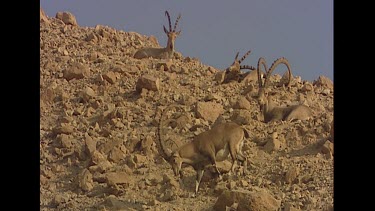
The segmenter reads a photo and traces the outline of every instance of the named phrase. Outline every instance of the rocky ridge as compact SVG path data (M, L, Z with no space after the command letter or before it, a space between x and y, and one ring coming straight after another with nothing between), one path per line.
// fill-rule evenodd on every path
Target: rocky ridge
M256 99L257 89L256 80L220 84L215 80L222 72L211 66L203 64L196 58L186 57L176 51L174 60L140 59L131 58L137 49L147 46L159 47L156 37L118 30L106 26L80 27L71 12L58 13L55 18L47 17L41 9L40 37L40 210L58 210L62 209L83 210L263 210L333 210L333 139L333 82L323 76L312 82L293 76L290 87L280 86L281 75L271 75L269 91L279 105L304 104L313 109L314 119L301 121L263 123ZM207 130L214 124L221 121L234 121L250 131L252 137L246 140L243 149L248 159L248 175L225 175L220 182L214 172L206 171L197 197L192 197L195 183L195 171L189 167L183 169L184 175L181 181L175 178L169 165L159 152L157 130L162 109L171 104L181 104L184 109L168 113L169 124L162 129L168 146L172 149L188 141L197 134ZM223 173L230 169L230 159L219 164Z

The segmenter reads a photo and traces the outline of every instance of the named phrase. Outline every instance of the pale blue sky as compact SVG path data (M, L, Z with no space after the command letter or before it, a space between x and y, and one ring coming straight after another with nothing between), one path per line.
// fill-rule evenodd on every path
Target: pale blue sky
M58 11L68 11L74 14L79 25L92 27L98 24L105 25L124 31L133 31L143 34L156 36L161 46L166 46L166 36L163 30L163 23L168 29L168 22L163 11L168 10L171 16L172 28L178 13L182 13L177 30L182 29L181 36L175 41L175 48L185 56L198 57L204 63L222 69L231 64L237 51L240 51L240 57L249 49L253 51L243 64L256 66L259 57L265 57L269 67L274 60L280 57L285 57L289 60L294 75L300 76L305 80L313 81L320 75L325 75L333 80L333 0L311 0L307 1L299 0L205 0L174 1L168 0L129 0L125 1L115 0L98 1L90 0L67 0L61 1L41 0L41 5L48 17L54 17ZM282 75L286 68L281 65L274 72Z

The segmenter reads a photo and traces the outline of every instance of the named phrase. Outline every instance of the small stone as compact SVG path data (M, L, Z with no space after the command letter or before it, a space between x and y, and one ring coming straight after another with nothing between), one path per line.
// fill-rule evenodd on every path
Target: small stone
M281 142L277 139L269 139L271 140L267 141L266 145L264 146L264 150L268 152L277 151L281 148Z
M299 174L299 168L297 167L292 167L286 172L285 179L286 183L292 184L296 179Z
M144 89L155 91L159 91L160 89L160 79L150 75L145 75L141 76L138 80L136 84L136 89L139 94L143 88Z
M103 79L107 80L109 83L114 84L116 82L117 78L117 74L114 72L110 71L102 75Z
M233 108L238 109L245 109L249 110L251 106L249 101L243 96L240 96L236 103L235 104Z
M54 134L70 134L74 132L72 131L74 131L72 126L68 125L63 124L65 125L55 127L53 130Z
M81 79L87 76L88 75L90 71L88 67L82 64L78 63L74 63L71 67L64 70L63 73L63 77L68 81L69 81L73 79Z
M82 190L87 191L89 191L93 189L93 182L92 175L88 169L84 169L78 176L78 180L79 186Z
M329 154L330 152L333 156L334 152L334 148L333 143L327 140L321 148L321 152L324 154Z
M105 176L107 183L109 186L113 186L119 184L130 184L131 182L131 180L129 180L129 174L125 172L108 172L110 173L106 173Z

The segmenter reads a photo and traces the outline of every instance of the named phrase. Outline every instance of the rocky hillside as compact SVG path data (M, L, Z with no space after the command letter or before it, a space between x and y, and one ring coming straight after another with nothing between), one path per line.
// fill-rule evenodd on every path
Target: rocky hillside
M293 76L290 87L279 86L282 77L276 73L270 77L270 92L278 105L305 104L313 110L313 119L264 123L256 97L258 89L256 80L219 84L216 79L222 72L211 66L203 64L197 58L185 57L177 51L172 60L144 59L140 60L132 58L136 50L146 46L159 47L156 38L114 29L106 26L80 27L71 13L58 13L55 18L47 17L41 11L40 36L40 210L279 210L333 210L333 83L323 76L312 82ZM194 197L195 171L190 167L183 168L184 176L180 180L174 176L171 166L163 158L160 148L158 129L161 111L171 104L180 105L182 109L174 109L166 114L161 133L166 146L173 150L192 139L197 134L210 129L212 125L221 122L234 121L249 131L251 137L245 140L243 150L248 160L246 175L241 174L243 166L239 166L234 175L228 175L232 159L217 164L224 176L221 181L210 167L204 174L198 195ZM298 70L292 70L295 76Z

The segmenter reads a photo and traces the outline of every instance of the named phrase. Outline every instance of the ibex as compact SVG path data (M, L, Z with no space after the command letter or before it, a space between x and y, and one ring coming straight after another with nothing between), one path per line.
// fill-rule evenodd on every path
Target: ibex
M267 96L265 89L267 88L269 81L271 75L276 66L282 63L286 65L288 69L289 81L288 79L287 86L291 85L290 84L291 78L291 69L288 60L282 57L274 61L274 62L271 66L267 72L267 66L264 58L261 57L258 61L257 67L258 81L259 86L258 97L258 102L260 106L261 111L263 112L264 120L266 123L271 121L282 120L287 121L297 119L302 120L306 120L312 116L312 112L310 108L304 105L294 105L286 107L279 107L275 105L270 96ZM260 70L262 64L266 71L266 75L264 83L262 85L262 80L260 74Z
M238 59L239 53L238 51L236 55L234 61L231 66L228 67L225 71L225 75L223 83L227 83L231 81L235 81L240 82L245 76L241 74L240 70L243 69L255 70L255 68L251 66L245 65L241 65L241 63L251 52L251 50L249 50L249 51L245 53L243 57L239 60Z
M174 152L165 148L165 144L161 137L161 133L162 119L164 114L170 107L164 110L161 115L159 124L158 133L160 145L165 158L171 165L174 172L175 176L182 176L181 168L183 163L192 166L197 173L196 177L195 194L197 194L199 187L205 168L210 165L213 165L221 180L221 174L217 168L216 162L225 160L230 153L232 159L231 172L234 173L235 164L237 160L244 163L244 175L247 167L247 157L241 152L244 141L244 137L248 138L249 134L248 131L235 123L231 122L227 123L220 123L216 125L209 130L201 133L194 137L193 140L180 147Z
M179 20L181 17L181 15L178 16L174 25L174 27L172 31L170 16L168 12L169 11L165 11L165 15L168 17L169 25L169 32L163 24L164 31L166 34L168 38L167 42L167 46L164 48L153 48L151 47L143 48L139 50L134 54L134 58L140 59L145 58L151 57L159 59L169 59L173 57L174 51L174 44L175 40L180 34L181 30L176 32L176 28Z

